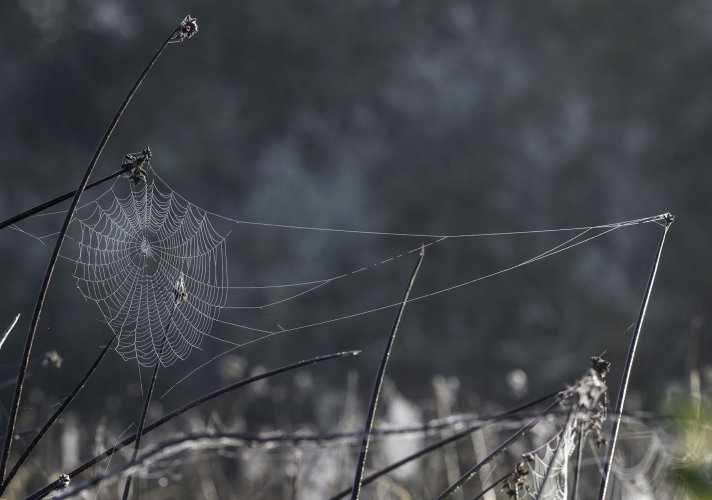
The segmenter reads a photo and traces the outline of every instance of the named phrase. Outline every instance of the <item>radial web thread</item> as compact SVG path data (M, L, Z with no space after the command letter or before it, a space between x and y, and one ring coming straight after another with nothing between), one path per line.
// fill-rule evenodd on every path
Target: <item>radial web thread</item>
M97 304L106 322L119 337L116 350L125 359L135 359L143 366L154 366L158 360L165 366L187 357L193 348L198 348L226 303L228 283L225 237L217 232L204 211L178 198L171 192L164 194L151 182L134 188L124 197L114 196L106 208L97 203L87 217L77 219L81 229L81 237L75 271L78 287L84 296ZM165 334L166 344L159 358L159 349Z

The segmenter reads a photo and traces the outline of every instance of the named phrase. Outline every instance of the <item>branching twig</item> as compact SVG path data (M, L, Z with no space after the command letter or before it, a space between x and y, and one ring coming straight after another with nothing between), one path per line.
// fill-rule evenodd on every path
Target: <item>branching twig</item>
M603 466L603 472L599 488L598 500L604 500L607 491L610 469L615 452L621 420L620 414L623 410L630 376L645 316L652 291L666 236L671 224L674 220L674 215L667 213L664 217L664 230L659 243L637 319L635 329L631 339L617 398L615 410L616 416L613 422L610 441L605 462Z
M356 468L353 485L352 494L352 500L358 500L360 493L364 472L370 438L383 380L388 362L399 325L401 320L410 294L424 257L424 246L423 246L413 270L407 287L392 327L391 332L385 346L382 359L377 374L372 393L363 434L361 449Z

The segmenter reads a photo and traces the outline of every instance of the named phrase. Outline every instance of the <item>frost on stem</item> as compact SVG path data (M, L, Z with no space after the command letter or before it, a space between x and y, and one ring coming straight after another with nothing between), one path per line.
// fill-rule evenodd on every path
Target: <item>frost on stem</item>
M592 356L591 361L591 367L586 375L579 380L577 384L563 391L560 396L561 402L568 401L570 405L574 405L576 411L575 418L576 426L585 432L592 432L596 446L600 447L606 445L606 440L603 436L602 429L607 417L607 386L605 382L605 378L610 368L611 363L600 356Z
M187 15L176 29L170 40L170 43L179 43L189 38L192 38L198 31L197 19Z
M538 498L568 498L567 492L569 457L573 452L580 436L590 433L596 445L600 447L606 443L602 435L602 427L606 420L607 402L607 387L604 381L611 364L600 356L593 356L591 360L591 367L584 376L575 383L559 393L559 406L567 415L561 429L543 446L524 454L510 475L504 480L502 491L510 498L518 499L528 495Z

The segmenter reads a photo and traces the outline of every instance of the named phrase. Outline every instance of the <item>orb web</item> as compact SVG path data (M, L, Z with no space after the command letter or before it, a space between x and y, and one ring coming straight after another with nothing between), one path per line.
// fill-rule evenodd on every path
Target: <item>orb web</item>
M134 187L124 198L115 193L106 207L97 202L88 216L76 219L82 229L75 271L78 287L84 296L96 303L105 321L118 336L117 351L124 359L135 359L143 366L153 366L158 362L167 366L179 359L186 359L192 350L199 347L226 303L228 283L225 237L214 228L206 212L168 192L161 192L154 182Z

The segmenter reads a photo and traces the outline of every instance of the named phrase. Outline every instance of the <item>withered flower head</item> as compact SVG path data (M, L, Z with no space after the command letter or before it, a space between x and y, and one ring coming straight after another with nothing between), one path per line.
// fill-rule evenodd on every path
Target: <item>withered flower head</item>
M192 38L198 31L197 19L189 15L185 17L171 37L170 43L179 43L185 40L185 39Z

